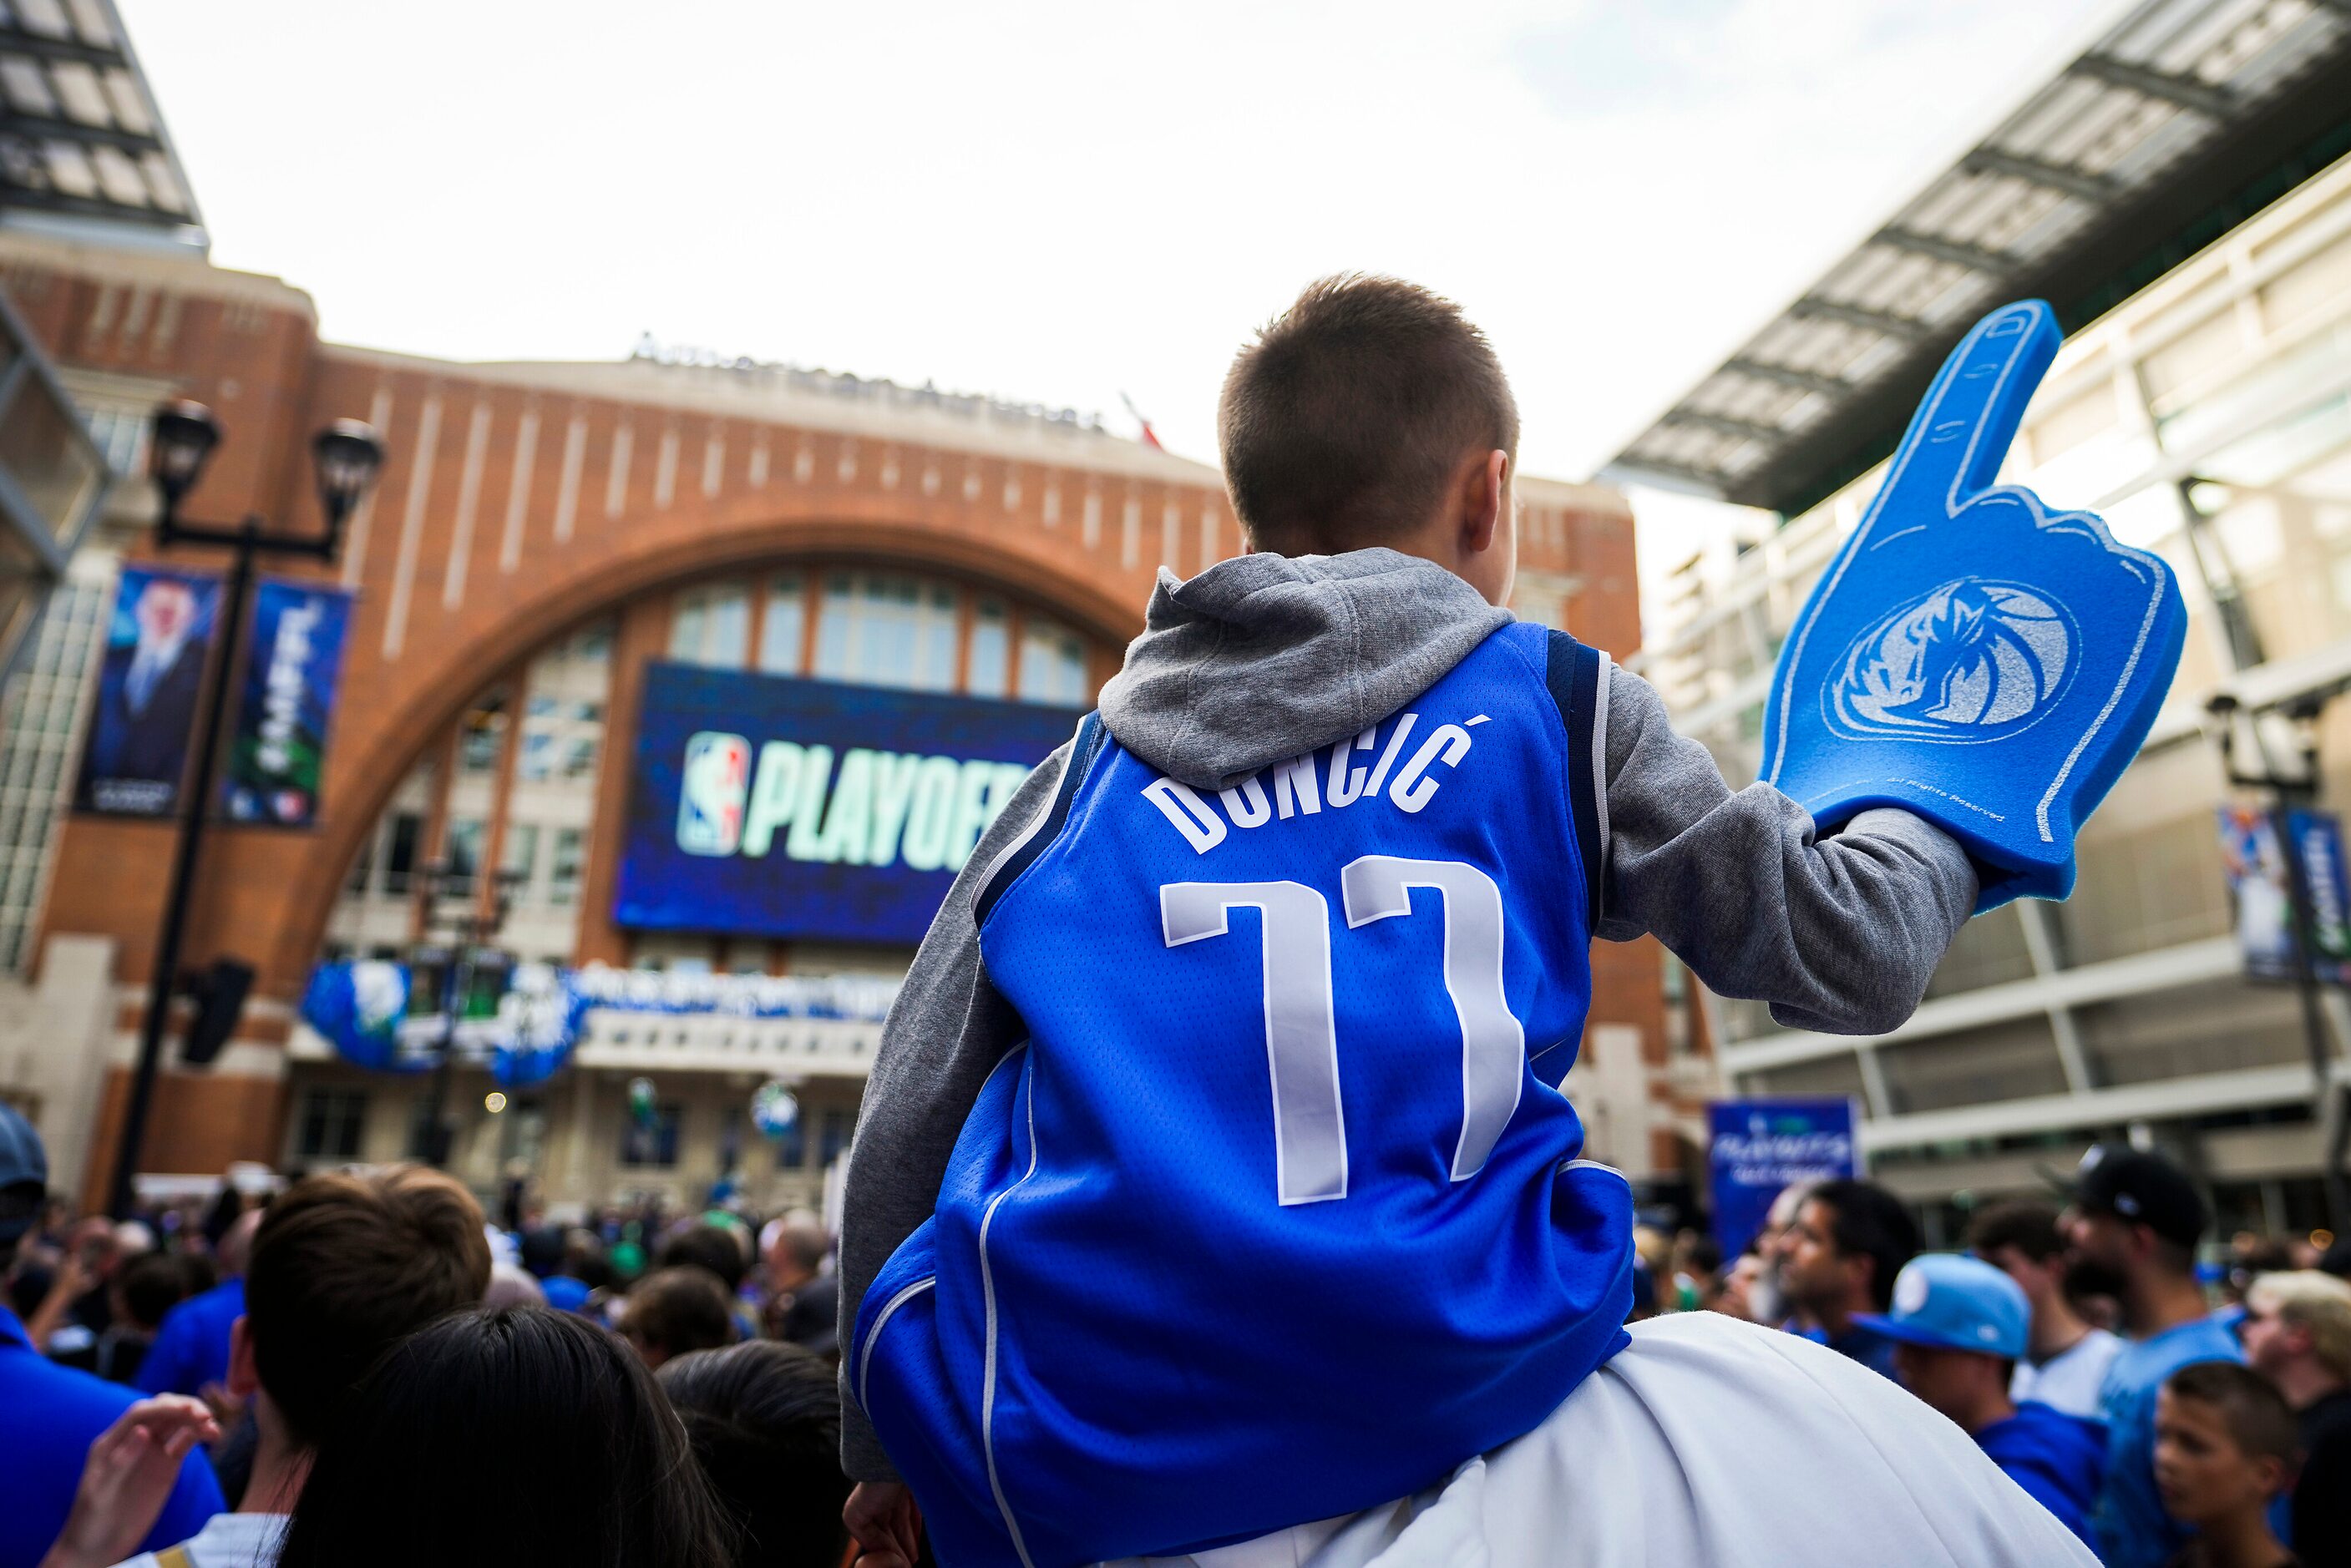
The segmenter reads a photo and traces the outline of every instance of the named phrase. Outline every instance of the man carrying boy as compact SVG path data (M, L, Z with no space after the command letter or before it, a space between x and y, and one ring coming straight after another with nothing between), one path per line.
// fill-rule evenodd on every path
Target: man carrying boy
M2282 1396L2259 1375L2239 1365L2206 1361L2173 1373L2158 1391L2154 1469L2164 1509L2174 1520L2197 1532L2169 1559L2166 1568L2295 1568L2303 1561L2279 1542L2270 1525L2271 1504L2292 1484L2296 1453L2295 1423Z
M1805 808L1768 784L1732 794L1704 748L1674 735L1654 691L1568 637L1513 622L1515 405L1492 348L1448 302L1391 279L1340 278L1315 285L1234 364L1219 408L1225 473L1250 550L1182 583L1163 573L1141 637L1072 742L1040 766L969 860L914 963L875 1063L847 1182L842 1261L844 1439L852 1528L877 1563L914 1558L917 1495L941 1562L1048 1567L1261 1540L1269 1558L1405 1562L1445 1529L1559 1561L2074 1563L2081 1549L1963 1438L1881 1378L1801 1340L1695 1313L1625 1329L1634 1251L1624 1178L1579 1156L1583 1129L1560 1090L1590 999L1589 940L1656 934L1718 992L1768 1000L1788 1026L1881 1033L1907 1017L1980 889L1960 844L1907 811L1862 809L1822 839ZM1978 332L1968 348L1990 370L2017 351ZM1995 406L2002 381L1967 379L1952 397Z

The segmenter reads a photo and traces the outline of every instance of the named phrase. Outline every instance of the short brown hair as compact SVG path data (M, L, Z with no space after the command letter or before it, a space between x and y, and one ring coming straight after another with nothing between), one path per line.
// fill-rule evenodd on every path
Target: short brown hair
M1252 547L1287 554L1332 553L1390 542L1423 523L1438 504L1457 467L1473 452L1500 449L1515 458L1520 420L1510 388L1489 340L1451 301L1399 279L1350 274L1316 281L1237 357L1223 385L1218 411L1219 440L1226 478L1237 515Z
M467 1189L447 1175L421 1167L402 1166L366 1174L334 1172L305 1177L273 1204L255 1237L246 1286L246 1313L258 1378L299 1442L314 1447L331 1437L347 1412L350 1391L379 1357L403 1337L445 1314L479 1303L492 1270L482 1210Z
M1975 1217L1967 1232L1967 1248L1980 1258L2003 1247L2012 1247L2032 1263L2046 1263L2063 1254L2065 1245L2058 1229L2059 1211L2050 1205L2028 1199L2012 1199L1990 1206Z
M2291 1468L2296 1461L2299 1449L2298 1426L2292 1410L2277 1389L2259 1374L2238 1363L2216 1361L2192 1364L2172 1374L2162 1386L2177 1400L2199 1402L2217 1410L2236 1446L2249 1458L2276 1458Z
M726 1345L736 1338L728 1292L718 1275L696 1264L684 1264L659 1269L637 1282L628 1294L623 1324L624 1332L667 1357Z

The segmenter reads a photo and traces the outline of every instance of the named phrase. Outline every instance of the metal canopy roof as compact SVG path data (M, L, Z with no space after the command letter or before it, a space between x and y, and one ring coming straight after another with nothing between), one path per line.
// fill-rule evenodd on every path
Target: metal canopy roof
M193 197L112 0L0 0L0 220L67 230L89 237L141 238L204 248L204 239Z
M2072 331L2351 148L2351 0L2143 0L1691 390L1611 462L1603 478L1646 483L1792 514L1809 506L1888 454L1934 371L1971 322L1995 304L2027 296L2048 298Z

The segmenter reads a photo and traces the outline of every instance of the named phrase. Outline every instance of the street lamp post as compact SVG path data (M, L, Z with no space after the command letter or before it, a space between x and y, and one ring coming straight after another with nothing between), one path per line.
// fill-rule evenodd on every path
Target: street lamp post
M314 436L312 452L325 529L317 535L298 536L266 532L264 519L251 514L235 528L182 523L179 504L194 486L221 437L220 424L203 405L183 400L166 404L155 413L151 471L162 493L162 509L154 537L162 549L183 544L225 546L234 551L217 649L210 669L197 724L198 745L193 779L187 779L171 877L152 970L140 1046L127 1111L115 1155L108 1207L116 1217L129 1217L135 1200L134 1179L152 1107L166 1019L176 984L187 909L215 780L219 734L256 558L263 556L305 556L331 563L339 553L344 524L381 468L385 446L373 428L354 420L335 420Z
M464 873L460 893L475 902L455 919L453 940L440 971L442 1018L420 1153L428 1164L445 1168L452 1150L453 1134L445 1116L461 1011L470 994L480 956L502 928L511 908L514 892L528 873L506 869L492 876L487 910L481 907L475 879L479 871ZM423 911L428 942L435 918L435 905L460 875L445 859L424 867Z
M2233 694L2223 692L2207 704L2218 725L2223 762L2229 782L2237 787L2265 789L2272 794L2271 826L2286 875L2291 951L2306 1052L2314 1076L2313 1106L2314 1125L2322 1139L2321 1175L2329 1226L2340 1234L2351 1221L2351 1191L2347 1191L2343 1168L2346 1139L2351 1133L2335 1085L2333 1051L2322 1006L2314 946L2316 918L2307 863L2292 821L2296 809L2314 805L2318 796L2317 720L2333 691L2309 694L2283 712L2298 732L2294 768L2282 770L2260 722L2262 713L2245 711ZM2259 773L2242 771L2235 733L2241 720L2259 763Z

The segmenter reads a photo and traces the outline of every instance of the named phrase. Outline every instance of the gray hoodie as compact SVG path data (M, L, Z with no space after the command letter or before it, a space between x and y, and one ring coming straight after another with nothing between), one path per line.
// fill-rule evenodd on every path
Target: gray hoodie
M1705 748L1673 732L1657 693L1638 677L1609 666L1600 703L1604 775L1603 903L1597 934L1616 941L1655 934L1718 994L1766 1001L1784 1026L1881 1033L1907 1017L1978 894L1976 874L1959 844L1922 820L1896 810L1867 811L1823 840L1802 808L1767 784L1730 792ZM1242 556L1182 582L1163 569L1140 636L1100 699L1103 722L1118 742L1162 772L1198 789L1224 788L1265 766L1362 732L1422 694L1510 617L1441 566L1385 548L1327 556ZM1068 752L1065 744L1035 771L970 857L912 964L872 1069L847 1177L840 1270L844 1349L866 1286L896 1247L932 1213L953 1146L986 1076L1027 1030L987 978L972 913L973 882L1050 800ZM849 1389L843 1359L843 1460L852 1478L890 1480L895 1474Z

